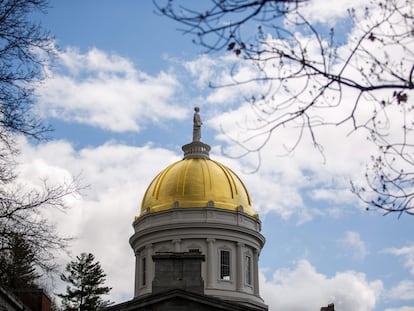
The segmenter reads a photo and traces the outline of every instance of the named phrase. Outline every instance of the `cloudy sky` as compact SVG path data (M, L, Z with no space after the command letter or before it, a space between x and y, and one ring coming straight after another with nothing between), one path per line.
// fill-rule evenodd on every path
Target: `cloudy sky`
M78 176L87 187L79 196L68 198L70 209L65 213L49 213L61 233L77 237L70 249L73 257L82 252L92 252L100 262L108 276L107 284L113 287L110 298L117 303L131 299L133 294L134 256L127 241L133 232L131 223L139 213L141 198L153 177L169 164L182 158L181 146L191 140L193 106L199 106L204 123L202 140L213 147L211 157L225 164L238 174L248 187L256 209L263 223L263 233L267 240L260 258L261 294L271 310L300 311L314 311L334 301L337 311L414 311L414 253L413 218L405 215L398 219L396 215L383 216L376 212L368 212L350 191L350 182L363 180L366 165L374 149L366 142L366 133L349 134L347 126L318 129L318 136L324 148L323 156L313 146L306 135L293 154L283 156L285 150L295 142L296 129L285 129L274 136L262 151L260 166L256 173L258 161L255 154L239 159L228 156L237 153L230 138L243 137L243 121L251 116L251 110L242 98L255 87L209 89L209 82L227 82L234 57L225 53L203 54L203 49L192 44L191 38L177 31L179 25L154 13L152 1L55 0L46 14L34 16L55 36L58 55L47 70L48 79L38 89L37 113L55 128L48 141L36 144L21 139L20 176L26 183L36 185L43 178L58 182L68 181ZM333 25L345 17L348 5L362 6L364 1L324 1L314 0L304 12L312 21ZM237 73L248 78L251 69L247 66ZM62 267L71 259L62 254L59 259ZM64 287L57 279L54 288L58 293Z

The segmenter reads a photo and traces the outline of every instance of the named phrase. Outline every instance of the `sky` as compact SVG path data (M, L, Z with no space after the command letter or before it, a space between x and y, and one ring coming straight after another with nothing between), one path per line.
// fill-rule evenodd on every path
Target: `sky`
M55 37L57 56L47 69L47 78L37 90L38 96L35 110L43 120L54 128L48 141L34 142L20 138L19 179L27 185L37 187L45 177L51 182L62 183L78 178L86 187L78 195L66 198L69 208L66 212L48 211L47 215L62 235L77 237L70 246L71 258L82 252L93 252L107 275L107 284L112 287L110 299L117 303L133 298L134 256L127 239L133 234L132 222L139 213L141 200L150 181L168 165L182 158L181 146L190 142L192 135L192 114L194 106L199 106L204 125L202 141L212 146L211 157L231 168L246 184L262 223L262 233L267 239L260 257L260 292L270 310L312 311L333 302L337 311L414 311L414 241L412 216L383 215L374 211L366 211L364 205L350 192L350 181L363 181L366 165L375 149L368 144L364 133L349 134L349 128L326 127L316 130L324 150L323 155L315 149L306 134L293 153L285 157L282 152L295 141L295 129L285 129L273 137L262 151L260 167L256 155L239 158L233 156L235 148L230 137L243 137L243 120L252 116L250 109L242 97L258 85L234 88L209 88L209 82L224 82L229 80L229 69L235 58L229 53L207 53L179 31L180 25L156 13L152 1L66 0L52 0L46 14L34 14L34 18ZM306 11L310 19L322 24L336 24L345 17L348 6L364 6L364 1L326 1L313 0ZM63 253L58 253L58 260L62 268L72 259ZM56 279L51 287L59 294L66 286ZM238 73L247 76L252 73L246 67ZM344 33L345 46L348 33Z

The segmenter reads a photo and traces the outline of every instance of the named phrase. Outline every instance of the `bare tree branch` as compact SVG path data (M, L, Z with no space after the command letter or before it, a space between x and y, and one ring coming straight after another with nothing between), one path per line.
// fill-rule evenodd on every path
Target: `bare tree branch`
M412 137L414 127L413 102L414 42L413 38L414 2L406 0L367 1L366 5L358 8L348 8L346 23L351 26L348 32L337 35L333 29L312 21L304 14L307 1L258 1L212 0L195 9L176 0L163 1L157 0L155 4L159 13L179 22L183 27L182 31L193 37L193 41L205 48L207 52L223 51L237 56L237 65L255 69L255 76L244 79L237 75L236 69L231 72L232 79L229 83L216 85L212 83L211 87L231 87L243 85L256 84L267 90L256 89L248 100L257 121L245 126L245 131L252 133L243 139L231 138L243 150L235 157L260 152L269 142L274 133L288 125L299 129L297 139L285 150L292 153L302 139L304 131L308 133L316 149L323 152L315 131L316 127L330 125L343 126L349 122L355 131L366 131L370 141L378 147L378 152L367 167L367 188L352 184L352 191L371 208L392 212L413 214L414 183L413 174L414 144ZM372 109L370 117L360 113L368 107ZM327 112L338 108L342 111L340 115ZM396 116L395 109L401 109ZM348 94L353 94L352 101Z
M77 179L56 185L44 180L43 188L30 188L26 185L18 183L16 156L20 153L15 137L20 135L37 140L45 139L46 133L51 129L44 125L33 109L36 100L35 87L45 79L44 68L50 57L54 56L53 38L37 24L30 20L30 15L37 11L44 11L47 7L47 0L2 0L0 4L0 251L3 256L6 250L10 250L12 238L17 237L25 242L33 253L34 264L45 272L53 271L56 266L54 260L56 251L65 249L70 241L70 237L62 237L45 213L51 209L63 211L67 208L67 197L77 194L80 188Z

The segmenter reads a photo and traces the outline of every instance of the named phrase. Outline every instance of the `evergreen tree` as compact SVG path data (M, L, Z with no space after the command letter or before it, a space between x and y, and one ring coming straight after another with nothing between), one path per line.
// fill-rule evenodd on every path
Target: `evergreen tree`
M0 284L5 287L13 289L20 288L36 287L35 280L39 278L40 275L36 272L35 263L35 252L29 243L19 234L16 233L7 237L7 241L8 249L3 249L0 253Z
M62 309L65 311L91 311L98 310L110 305L110 301L101 299L101 296L109 293L111 289L110 287L102 286L106 279L106 275L97 260L95 263L95 258L93 254L82 253L81 255L76 257L76 260L70 262L66 267L67 274L61 274L61 279L69 284L66 288L66 293L57 295L62 298Z

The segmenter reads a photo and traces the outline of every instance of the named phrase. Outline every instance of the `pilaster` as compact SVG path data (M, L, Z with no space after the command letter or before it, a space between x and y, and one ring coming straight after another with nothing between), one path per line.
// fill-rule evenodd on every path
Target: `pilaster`
M151 284L154 277L154 264L152 258L153 252L153 248L152 244L149 244L145 246L147 260L146 258L146 270L147 274L146 281L146 285L144 285L148 288L151 288Z
M253 252L253 266L254 280L254 295L259 296L259 273L258 269L259 251L256 249L254 249Z
M137 297L139 292L140 280L140 262L141 260L139 251L135 251L135 280L134 287L134 297Z
M236 269L237 273L236 274L236 285L237 291L242 291L243 287L243 275L244 277L243 270L243 252L244 244L239 242L237 244L237 252L236 265Z
M216 282L215 281L216 277L215 268L216 265L215 264L217 261L217 259L214 252L214 244L216 240L211 238L207 238L209 239L206 239L207 245L207 288L214 288Z

